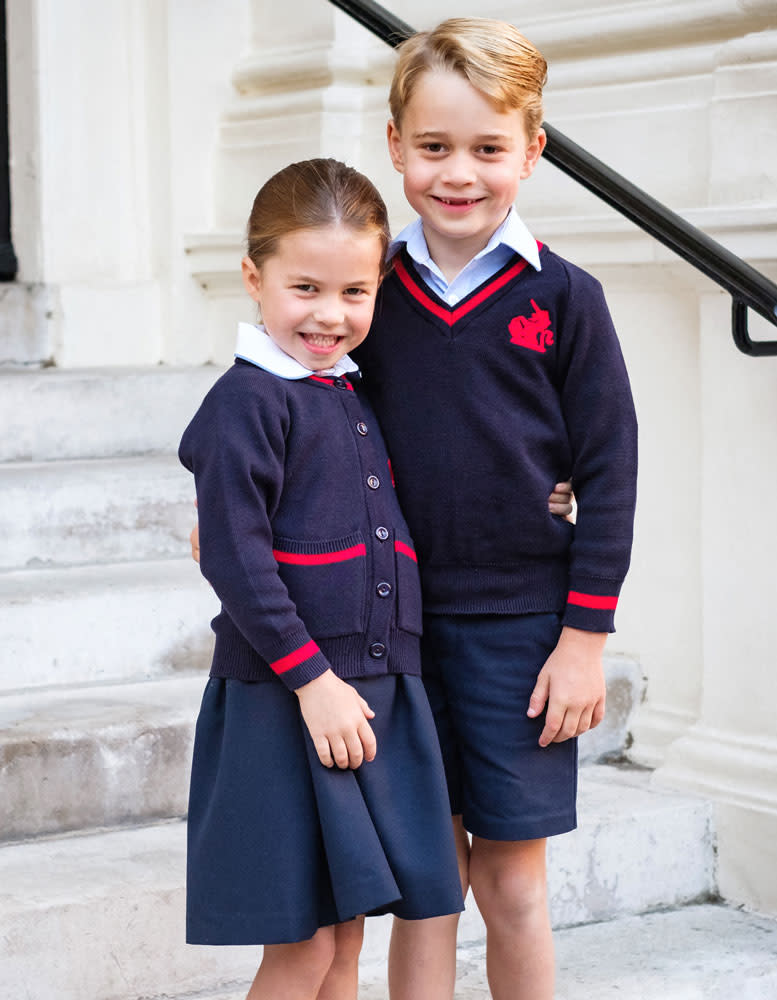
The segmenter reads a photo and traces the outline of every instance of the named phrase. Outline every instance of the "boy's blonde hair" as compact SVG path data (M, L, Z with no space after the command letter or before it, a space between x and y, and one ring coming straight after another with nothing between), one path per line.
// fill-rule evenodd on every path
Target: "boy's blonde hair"
M543 116L542 93L547 77L547 63L539 50L510 24L502 21L483 18L449 18L432 30L415 34L398 46L399 58L391 85L389 100L391 114L397 128L401 128L402 114L412 96L418 79L427 71L446 70L460 74L501 112L516 110L523 111L528 140L533 140L541 127Z

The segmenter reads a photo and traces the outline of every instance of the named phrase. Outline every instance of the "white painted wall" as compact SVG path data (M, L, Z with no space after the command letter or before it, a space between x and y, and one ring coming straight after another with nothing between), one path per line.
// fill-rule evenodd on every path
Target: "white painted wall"
M169 358L176 344L188 344L190 361L204 361L209 351L197 340L203 299L186 272L181 233L211 226L213 209L212 159L219 116L231 96L230 70L248 44L248 12L244 0L223 0L217 5L201 0L7 0L13 239L19 261L19 280L38 299L45 292L47 312L27 334L27 350L17 349L19 362L49 358L62 367L153 364Z

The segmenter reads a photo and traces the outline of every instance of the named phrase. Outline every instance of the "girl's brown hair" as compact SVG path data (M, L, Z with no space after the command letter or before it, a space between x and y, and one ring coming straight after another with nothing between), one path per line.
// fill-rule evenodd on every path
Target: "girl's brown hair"
M518 110L523 112L527 138L532 141L541 127L543 116L542 94L547 78L547 64L540 51L512 25L506 22L483 18L452 18L444 21L432 30L413 35L399 46L399 59L392 81L389 100L391 114L397 128L401 128L402 114L412 96L417 81L425 71L444 70L459 73L476 89L489 99L499 112Z
M247 254L257 268L276 251L280 238L295 231L341 224L363 233L374 233L381 241L383 262L385 261L390 235L387 209L375 186L363 174L335 159L317 158L290 164L271 177L257 193L247 225Z

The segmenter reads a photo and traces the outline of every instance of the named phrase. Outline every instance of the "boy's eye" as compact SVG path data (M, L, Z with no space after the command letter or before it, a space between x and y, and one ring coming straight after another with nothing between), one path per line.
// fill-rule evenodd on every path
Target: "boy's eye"
M493 155L498 153L501 151L499 147L492 145L485 145L481 147L481 152L487 155Z
M444 147L442 143L436 142L432 142L424 144L423 149L428 152L433 153L438 153L443 151Z

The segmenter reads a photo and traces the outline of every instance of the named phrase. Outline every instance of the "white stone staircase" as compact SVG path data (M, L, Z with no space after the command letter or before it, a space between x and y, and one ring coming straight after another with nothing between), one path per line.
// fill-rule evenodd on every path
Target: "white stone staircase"
M139 1000L149 998L240 1000L256 966L259 949L193 948L183 944L185 808L192 732L212 644L208 624L217 602L189 559L188 534L193 516L191 479L174 458L179 435L218 369L0 372L0 870L0 997L4 1000ZM776 997L777 924L715 903L715 833L708 803L652 789L648 771L592 763L621 750L643 685L638 668L624 657L608 661L609 720L581 745L580 830L551 842L551 910L558 932L559 998L673 997ZM461 926L461 998L488 997L482 959L483 927L471 900ZM389 920L370 920L363 959L364 1000L386 997L384 962Z

